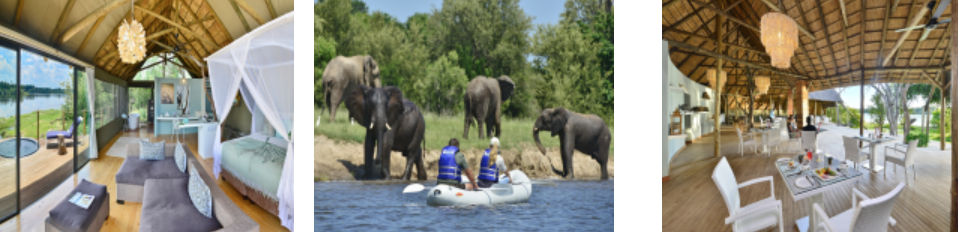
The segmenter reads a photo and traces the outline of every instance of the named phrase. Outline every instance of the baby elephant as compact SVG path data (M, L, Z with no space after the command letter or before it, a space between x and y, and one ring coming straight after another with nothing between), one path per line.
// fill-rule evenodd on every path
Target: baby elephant
M564 177L574 179L573 169L572 165L573 151L576 150L591 156L599 163L601 170L601 180L608 180L607 166L609 155L610 143L612 139L610 131L604 120L595 115L586 115L570 111L563 108L556 108L554 109L547 109L542 112L535 123L533 130L533 136L538 147L541 152L546 156L546 150L541 144L539 137L539 131L551 131L552 138L559 135Z

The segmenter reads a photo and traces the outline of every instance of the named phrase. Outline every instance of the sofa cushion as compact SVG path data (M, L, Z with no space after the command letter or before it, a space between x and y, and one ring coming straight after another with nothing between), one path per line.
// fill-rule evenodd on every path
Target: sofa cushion
M173 159L155 160L143 160L135 158L129 158L124 160L124 161L116 175L116 183L139 185L143 186L147 179L185 179L189 177L187 173L180 172L177 167Z
M196 209L203 215L207 217L212 218L212 200L210 188L206 184L197 171L196 172L195 166L190 166L190 174L188 190L191 200Z
M180 172L181 172L185 173L187 164L187 159L185 151L181 143L177 142L174 154L174 157L176 165Z
M194 206L190 198L188 191L189 179L151 179L146 181L144 188L144 198L141 212L140 227L140 232L165 231L213 231L223 228L218 220L214 218L209 218L201 214Z
M164 150L165 146L165 140L157 143L151 143L143 139L140 143L140 159L147 160L161 160L165 158Z
M103 206L103 202L109 199L106 186L93 183L83 179L77 187L67 195L68 198L63 200L52 209L49 214L50 216L49 221L53 226L62 231L86 231L91 225L99 211ZM94 199L88 209L84 209L68 201L69 197L72 197L76 192L93 195Z

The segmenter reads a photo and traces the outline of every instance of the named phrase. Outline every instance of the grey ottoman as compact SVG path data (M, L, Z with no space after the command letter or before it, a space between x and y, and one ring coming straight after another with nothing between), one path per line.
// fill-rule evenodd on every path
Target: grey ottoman
M49 216L45 222L45 231L63 231L76 232L99 231L102 225L109 215L109 195L106 186L93 183L84 179L76 188L67 195L68 197L62 201L50 211ZM93 202L87 210L67 201L71 197L78 192L95 196Z

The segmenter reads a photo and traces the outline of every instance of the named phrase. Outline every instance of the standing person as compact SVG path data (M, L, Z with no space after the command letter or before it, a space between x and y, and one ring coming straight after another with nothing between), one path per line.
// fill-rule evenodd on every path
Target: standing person
M505 173L509 180L511 185L512 181L512 178L508 171L504 161L500 155L498 138L494 137L491 141L490 148L485 150L481 163L481 167L479 177L478 187L483 188L488 188L495 184L500 183L498 178L500 173Z
M467 190L471 190L478 187L477 183L474 176L468 166L467 162L459 148L459 142L455 137L449 141L449 145L443 148L439 161L439 173L437 179L437 184L442 184ZM469 184L462 183L461 175L464 172L467 178L470 182Z

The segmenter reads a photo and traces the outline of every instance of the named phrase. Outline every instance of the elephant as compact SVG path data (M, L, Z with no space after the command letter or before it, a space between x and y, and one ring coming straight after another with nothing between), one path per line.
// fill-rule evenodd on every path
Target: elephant
M539 135L539 131L550 131L552 137L559 136L560 141L561 155L563 166L563 176L567 178L574 179L573 164L572 160L573 156L573 150L577 150L590 156L599 163L601 170L601 180L608 180L607 166L611 139L611 134L609 129L604 120L595 115L587 115L573 112L561 107L553 109L547 109L542 112L535 122L533 130L533 136L536 144L544 156L547 152L540 142Z
M359 85L344 99L350 117L354 119L357 124L366 128L366 135L364 145L365 167L366 179L375 178L375 165L381 165L381 173L383 178L390 179L390 151L400 151L407 160L405 170L402 176L402 180L410 180L413 166L417 166L418 180L426 180L426 171L423 157L425 140L425 121L419 109L413 102L404 98L400 89L396 87L374 88L364 85ZM374 149L378 154L374 154Z
M470 125L475 118L480 139L484 138L483 129L483 124L486 124L486 134L491 135L494 130L496 138L501 135L500 121L501 117L501 109L502 103L510 98L513 92L515 85L513 81L507 76L504 75L496 79L479 76L469 82L464 98L464 107L466 112L463 138L468 139Z
M337 56L328 63L323 73L321 81L324 92L324 98L326 105L329 109L331 121L335 120L336 114L339 106L346 94L349 94L358 85L365 85L377 88L381 87L380 72L377 63L370 55L364 56L355 56L349 57Z

